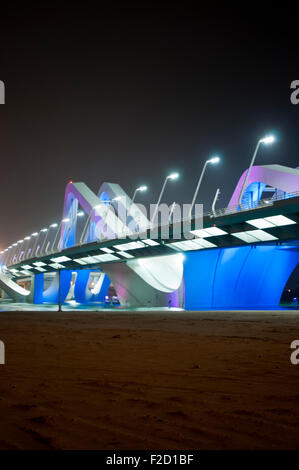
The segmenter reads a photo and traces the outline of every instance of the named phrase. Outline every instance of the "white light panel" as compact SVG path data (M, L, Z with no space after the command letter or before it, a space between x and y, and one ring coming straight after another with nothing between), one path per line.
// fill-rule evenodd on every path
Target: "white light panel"
M51 258L51 262L52 261L55 263L61 263L69 261L71 261L71 258L64 256L59 256L61 257Z
M286 225L297 224L294 221L282 215L278 215L274 216L266 217L265 220L271 223L275 226L282 226Z
M127 258L134 258L133 255L130 254L126 252L120 251L119 250L118 255L124 256L122 257Z
M278 238L262 230L251 230L253 231L248 231L231 234L234 236L238 238L247 243L252 243L262 241L266 241L277 240Z
M101 248L101 252L102 251L106 253L109 253L110 254L115 252L109 248Z
M121 251L126 251L130 250L143 248L147 246L143 243L139 241L135 241L137 242L132 242L125 244L116 245L113 247Z
M194 230L189 232L201 238L205 238L213 236L219 236L226 235L227 233L227 232L217 227L209 227L209 228L198 230Z
M147 240L143 240L143 244L144 243L147 245L151 246L155 246L159 245L159 243L151 239L145 239Z
M53 263L48 265L50 266L48 267L52 267L54 269L62 269L66 268L62 265L58 263Z

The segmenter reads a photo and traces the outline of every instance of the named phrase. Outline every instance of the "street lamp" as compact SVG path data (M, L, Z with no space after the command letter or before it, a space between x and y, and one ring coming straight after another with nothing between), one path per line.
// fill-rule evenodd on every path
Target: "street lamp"
M40 251L41 254L43 254L45 245L48 237L49 232L51 228L57 228L58 226L58 224L56 223L51 224L48 228L48 230L43 243L42 247ZM45 252L44 254L46 254Z
M48 230L48 228L44 228L40 230L37 237L36 236L36 241L32 254L33 252L33 255L37 256L37 254L39 250L39 246L37 246L37 245L39 238L40 234L42 233L46 233Z
M17 242L12 245L12 247L15 249L12 249L11 255L9 259L8 261L7 259L7 265L9 265L13 264L13 262L17 248L18 244Z
M275 142L275 138L272 134L258 140L257 144L246 175L245 179L243 183L241 192L239 198L239 205L242 210L242 199L249 177L251 170L256 158L259 148L261 144L268 145L273 144L271 143Z
M51 249L51 253L55 252L54 251L54 247L60 230L62 225L62 223L67 223L71 220L69 218L65 218L61 220L59 224L58 229L55 236Z
M215 164L219 163L220 159L219 156L214 156L205 162L199 179L193 197L191 205L189 212L189 217L190 219L192 215L192 211L198 194L199 189L201 185L202 180L208 164Z
M19 261L20 261L25 258L26 252L26 245L23 252L22 251L23 243L21 246L20 252L21 251L20 255L19 256ZM26 240L27 241L29 242L31 240L31 236L28 236L24 238L24 244ZM28 245L27 243L27 247L28 249Z
M28 247L26 258L27 260L29 256L32 251L32 248ZM38 232L35 232L31 234L30 238L34 238L38 236Z
M179 178L179 174L177 173L172 173L166 177L162 187L154 213L152 218L151 221L152 222L154 221L159 207L160 201L161 203L162 196L164 192L168 180L175 180Z
M73 228L75 223L76 223L78 217L82 218L85 214L85 212L83 211L77 211L76 214L75 219L74 217L73 222L70 227L68 231L68 233L65 241L64 244L65 248L67 245L67 243Z
M133 197L131 201L132 201L131 204L131 206L134 201L137 193L138 192L143 192L147 190L148 189L147 186L143 185L144 186L141 186L135 189L135 191Z

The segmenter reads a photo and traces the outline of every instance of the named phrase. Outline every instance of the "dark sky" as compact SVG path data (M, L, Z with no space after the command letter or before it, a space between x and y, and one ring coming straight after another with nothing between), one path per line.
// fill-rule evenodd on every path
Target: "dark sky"
M299 66L297 12L291 7L285 10L273 4L243 2L239 9L226 6L219 7L212 1L210 9L201 2L110 2L101 3L65 3L34 6L26 2L22 8L1 6L0 29L0 78L6 84L6 104L0 107L1 202L0 241L1 249L61 217L65 185L70 180L83 181L96 192L103 181L119 182L130 195L138 184L148 184L148 195L139 197L138 202L155 203L164 178L171 171L180 171L181 179L168 185L164 201L190 202L204 161L215 152L222 156L221 165L208 169L198 200L209 210L216 188L220 187L222 192L218 207L225 206L242 171L247 167L258 138L270 131L275 130L279 141L270 148L263 148L258 157L258 164L279 163L294 167L299 166L298 143L299 106L290 103L290 82L299 78Z

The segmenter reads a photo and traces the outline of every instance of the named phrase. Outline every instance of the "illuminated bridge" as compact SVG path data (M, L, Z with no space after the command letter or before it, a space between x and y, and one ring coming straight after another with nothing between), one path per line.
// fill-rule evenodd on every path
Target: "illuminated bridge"
M108 293L114 292L123 307L163 307L168 305L189 309L211 309L274 308L278 306L286 284L299 261L299 170L277 165L253 166L243 194L242 189L247 170L241 177L227 207L204 214L201 229L193 217L188 232L184 229L183 220L171 222L166 231L164 226L158 226L154 238L151 224L142 211L117 184L104 183L96 196L84 183L69 183L66 188L62 221L21 240L2 251L1 258L0 288L17 302L52 303L71 301L82 303L104 302ZM237 204L241 195L242 199L241 207Z

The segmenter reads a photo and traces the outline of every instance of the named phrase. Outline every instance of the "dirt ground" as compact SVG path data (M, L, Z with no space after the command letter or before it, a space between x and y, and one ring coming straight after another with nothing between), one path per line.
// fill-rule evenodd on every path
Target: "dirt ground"
M110 313L0 312L0 339L5 343L6 364L0 366L0 449L299 449L299 367L290 363L290 343L299 337L299 312L256 312L252 313L240 312L160 312Z

